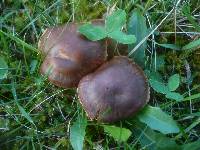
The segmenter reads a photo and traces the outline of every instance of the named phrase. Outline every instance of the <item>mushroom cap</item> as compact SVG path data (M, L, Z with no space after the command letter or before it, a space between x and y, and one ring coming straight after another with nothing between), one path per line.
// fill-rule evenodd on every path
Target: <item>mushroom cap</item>
M81 79L78 88L78 93L79 99L88 116L91 120L96 119L100 121L107 122L112 122L120 120L128 117L135 114L137 112L148 102L150 93L148 84L147 79L144 74L141 68L126 57L124 56L117 56L104 64L93 73L89 74Z
M77 32L78 36L81 36L83 39L84 37L79 34L77 30L78 24L74 23L69 23L65 25L62 25L54 27L50 27L46 29L45 30L42 34L39 40L38 44L38 48L42 53L42 54L46 56L48 53L52 51L52 47L53 47L58 44L58 41L59 43L61 39L62 41L64 36L64 39L66 35L65 34L70 31L71 30L72 30L71 33L76 32ZM103 26L105 24L103 19L96 19L92 21L92 24L100 26ZM70 30L69 29L70 27Z
M46 57L41 67L41 74L48 74L48 79L53 83L58 86L66 88L76 87L81 78L87 74L93 71L106 61L107 57L107 52L106 47L104 43L106 41L100 41L94 42L87 39L83 36L78 33L77 28L78 24L72 23L67 24L69 25L48 28L41 37L39 44L38 43L39 48ZM48 72L50 68L51 72Z
M56 27L50 27L45 30L41 36L38 43L38 48L42 53L42 54L46 56L51 49L52 46L55 45L60 38L62 39L61 36L65 30L68 26L66 25L62 25L64 26ZM128 53L128 45L124 44L118 43L115 41L109 38L107 38L105 43L104 44L106 43L107 50L108 55L108 59L110 59L114 57L115 53L122 55L127 55ZM104 19L96 19L92 21L92 24L100 26L104 26L105 22Z

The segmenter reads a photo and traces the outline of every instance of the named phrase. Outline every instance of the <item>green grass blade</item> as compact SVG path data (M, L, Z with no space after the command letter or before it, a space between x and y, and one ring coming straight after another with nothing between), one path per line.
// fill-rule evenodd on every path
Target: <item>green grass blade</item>
M12 90L11 88L14 99L15 102L18 107L19 110L22 115L23 116L32 124L35 126L35 125L31 117L30 116L25 110L19 103L17 97L16 90L14 86L14 81L12 84Z
M25 48L29 49L34 52L39 53L39 50L29 44L28 44L19 38L10 34L5 32L1 30L0 29L0 33L8 37L14 41L25 47Z
M198 40L193 41L186 45L182 47L182 50L191 50L198 49L199 46L200 48L200 39L196 39Z

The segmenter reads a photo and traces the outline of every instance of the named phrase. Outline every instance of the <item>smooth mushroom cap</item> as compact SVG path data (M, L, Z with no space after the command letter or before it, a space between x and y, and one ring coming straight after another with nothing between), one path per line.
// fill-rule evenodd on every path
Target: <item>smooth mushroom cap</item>
M69 24L54 27L50 27L46 29L45 30L42 34L39 40L38 44L38 48L42 53L42 54L46 56L51 50L52 52L51 48L55 45L57 45L58 42L63 39L63 36L65 36L66 32L70 26L74 26L74 28L72 32L77 32L77 29L78 24L74 23L67 23ZM103 26L105 24L103 19L96 19L92 21L92 24L100 26ZM74 31L75 29L76 31Z
M54 45L61 39L63 38L60 36L66 33L64 32L68 26L69 25L62 25L64 26L56 27L50 27L45 30L41 36L38 43L38 48L42 53L42 54L46 56ZM107 47L108 59L111 59L115 54L119 55L127 55L128 53L128 46L124 44L117 43L116 41L109 38L107 38L104 42L105 46ZM105 21L102 19L94 19L96 20L92 20L92 24L99 26L103 26L105 25Z
M76 63L69 60L67 60L60 58L54 57L50 57L45 59L41 67L41 71L46 71L41 73L46 74L47 74L49 80L54 84L60 87L73 87L77 86L78 82L77 78L78 79L82 77L82 74L78 74L77 71L78 73L81 69L80 65ZM63 69L64 68L66 69Z
M51 67L51 69L48 78L51 82L58 86L66 88L76 87L81 78L87 74L93 71L106 61L107 55L106 47L103 41L93 42L87 39L83 36L78 33L77 28L77 24L71 23L66 26L60 26L51 28L46 30L40 41L39 47L46 57L41 67L41 73L46 75ZM48 37L48 40L44 39Z
M116 56L108 62L104 64L93 73L90 74L81 79L78 88L78 93L79 99L89 118L93 120L94 119L105 122L112 122L120 120L128 117L135 114L137 112L148 102L149 98L149 88L148 84L147 79L144 74L140 67L124 56Z

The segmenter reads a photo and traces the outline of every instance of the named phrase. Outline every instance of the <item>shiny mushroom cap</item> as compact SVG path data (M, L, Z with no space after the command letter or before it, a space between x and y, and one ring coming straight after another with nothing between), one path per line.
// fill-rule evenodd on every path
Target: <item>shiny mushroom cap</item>
M147 79L144 74L140 67L124 56L116 56L108 62L104 64L93 73L90 74L81 79L78 88L78 93L79 99L88 116L91 120L96 119L100 121L107 122L112 122L120 120L128 117L135 114L137 112L148 102L149 98L149 88L148 84Z
M61 26L59 27L51 27L46 29L43 33L38 43L38 49L44 54L42 55L47 55L50 50L51 52L51 48L59 41L61 37L64 33L63 33L68 26ZM104 43L107 48L108 57L109 59L113 57L114 57L115 54L119 55L127 55L128 53L128 45L117 43L116 41L109 38L108 37ZM96 19L92 21L92 24L99 26L104 26L105 22L103 19Z
M67 38L65 34L70 31L72 33L73 33L77 32L76 35L80 36L82 38L84 37L78 33L77 29L78 25L79 24L73 23L69 23L65 25L62 25L54 27L50 27L46 29L45 30L41 36L38 43L38 48L42 53L42 54L46 56L51 50L52 52L52 47L53 47L58 44L59 41L60 43L60 40L64 40L63 37L66 38ZM104 20L102 19L96 19L92 21L92 24L100 26L103 26L104 24Z
M38 46L41 51L45 56L45 59L41 67L41 74L48 74L48 79L54 84L60 87L68 88L77 86L81 78L87 74L93 71L106 61L107 57L107 53L106 46L104 43L106 41L100 41L94 42L87 39L78 32L77 29L78 25L74 23L69 23L68 25L48 28L41 37Z

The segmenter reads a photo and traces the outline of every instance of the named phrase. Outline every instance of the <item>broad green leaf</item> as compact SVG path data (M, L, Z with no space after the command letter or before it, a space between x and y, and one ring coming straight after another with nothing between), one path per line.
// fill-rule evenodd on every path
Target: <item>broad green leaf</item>
M169 91L168 87L163 83L152 79L150 79L149 82L151 86L156 92L164 94L168 93Z
M168 79L168 83L167 84L170 91L175 91L179 86L180 82L180 78L179 74L175 74L173 75Z
M147 106L137 115L139 116L137 116L140 121L146 124L151 128L155 130L159 131L164 134L174 133L178 133L179 132L179 128L176 122L177 121L174 121L172 117L168 115L159 108L157 107Z
M122 142L126 142L131 135L132 134L130 130L125 128L122 128L114 126L105 125L103 126L104 128L104 132L106 132L109 136L113 137L116 141Z
M146 76L150 79L148 80L153 80L163 83L162 75L158 72L147 70L145 70L145 72Z
M0 80L3 79L5 79L7 76L8 70L8 66L4 59L1 57L0 58Z
M143 124L144 123L135 122L134 125L133 133L134 135L139 141L142 147L146 149L147 150L181 150L181 147L177 144L173 138L170 138L164 135L165 134L158 133L154 131L148 127Z
M165 48L179 51L180 49L181 51L181 47L175 44L163 44L155 43L158 45Z
M181 101L185 98L180 94L175 92L168 92L165 96L167 97L165 98L172 99L177 101Z
M129 52L139 43L142 41L147 34L147 31L146 20L142 13L141 13L139 9L135 9L131 15L131 16L128 23L128 34L132 34L135 35L136 39L137 39L136 43L132 44L128 46ZM147 41L146 41L134 52L133 57L135 62L136 61L139 65L144 66L145 60L145 51L147 47Z
M200 39L196 39L198 40L193 41L186 45L182 47L182 50L187 50L198 49L196 48L200 47Z
M136 39L134 35L127 35L121 31L119 30L120 31L115 31L110 33L109 35L108 33L108 37L109 37L116 40L117 42L125 44L130 44L136 42Z
M81 150L83 149L83 145L85 134L85 130L87 125L87 121L85 117L80 117L80 118L78 117L77 119L70 128L70 141L72 146L74 150Z
M81 26L80 26L78 30L78 31L88 38L90 40L95 41L100 40L106 37L107 36L106 32L104 28L100 26L95 26L91 24L85 24Z
M114 12L109 16L106 18L105 25L107 33L109 33L117 30L121 30L122 26L126 23L126 12L123 10L120 9Z

